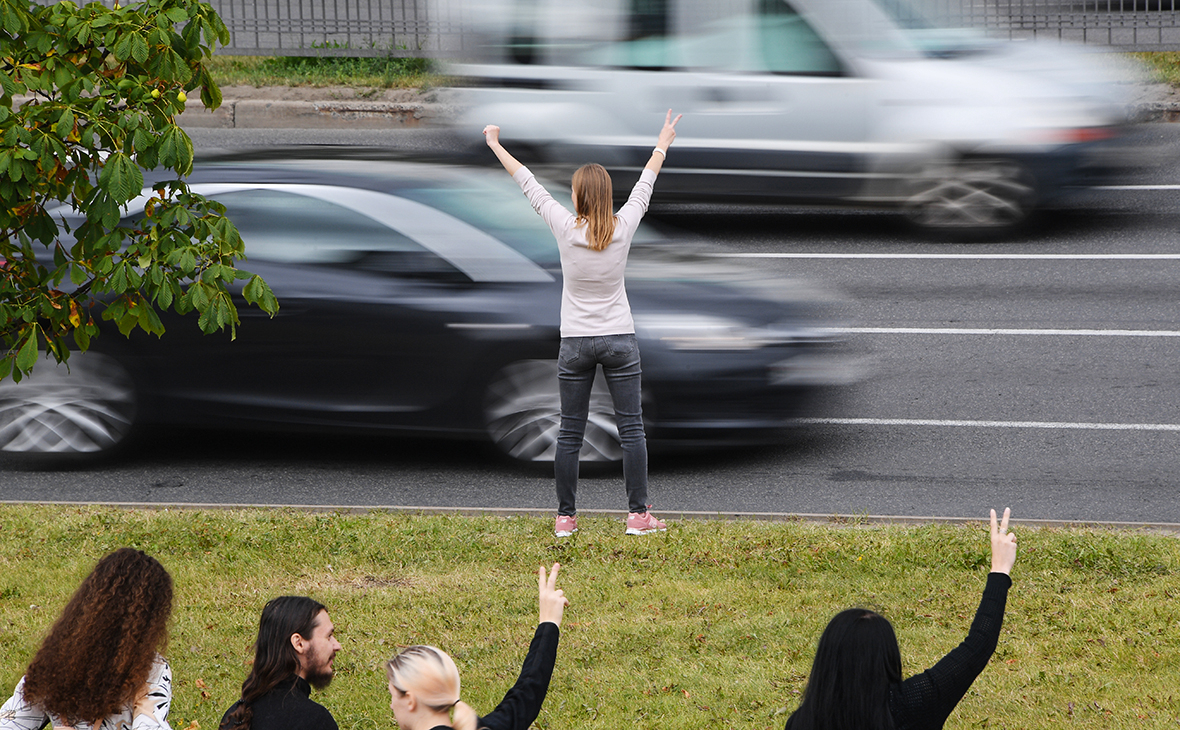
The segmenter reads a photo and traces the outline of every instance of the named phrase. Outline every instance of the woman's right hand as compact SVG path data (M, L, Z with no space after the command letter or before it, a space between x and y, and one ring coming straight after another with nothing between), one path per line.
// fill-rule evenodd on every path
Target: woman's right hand
M483 133L485 136L485 140L490 148L499 142L498 137L501 129L498 126L489 124L483 129Z
M665 152L674 140L676 135L675 126L684 115L678 114L675 119L671 119L672 111L670 108L666 115L665 121L658 138L657 147Z
M1008 532L1010 509L1005 507L1001 521L997 526L997 517L995 509L990 510L991 554L992 552L991 571L1009 575L1015 561L1017 548L1015 535Z
M565 607L569 605L569 601L565 598L562 590L555 588L556 580L561 565L555 563L547 576L545 566L540 566L538 571L539 585L539 623L551 622L560 626Z

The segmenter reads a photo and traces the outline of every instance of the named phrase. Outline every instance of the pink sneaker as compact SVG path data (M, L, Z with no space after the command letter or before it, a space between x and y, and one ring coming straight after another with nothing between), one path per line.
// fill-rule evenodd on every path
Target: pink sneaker
M568 537L577 531L577 523L576 516L558 515L555 522L554 533L556 537Z
M665 523L657 519L649 512L642 513L629 513L626 522L626 535L644 535L658 531L665 531L667 527Z

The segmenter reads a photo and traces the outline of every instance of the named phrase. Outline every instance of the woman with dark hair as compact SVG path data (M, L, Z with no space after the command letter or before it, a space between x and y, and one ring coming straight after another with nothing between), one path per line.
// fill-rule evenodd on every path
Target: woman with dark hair
M50 723L54 726L108 730L166 728L172 690L171 668L159 652L165 647L173 595L172 578L157 560L133 548L122 548L101 559L65 607L18 684L12 697L0 707L0 730L36 730Z
M901 654L892 626L884 617L866 609L848 609L836 615L821 636L801 705L788 719L785 730L939 730L973 682L987 664L997 644L1016 555L1016 536L1007 532L1010 510L1006 508L998 526L995 509L990 512L991 568L982 599L966 640L931 668L902 682Z
M655 181L675 135L675 126L682 116L673 119L669 110L653 151L627 202L612 216L612 182L602 165L586 164L574 173L571 185L575 214L557 202L536 180L532 173L504 149L499 140L499 127L489 124L484 130L486 142L552 231L557 241L563 275L558 366L561 419L554 459L555 482L559 505L554 534L565 538L577 530L575 501L579 469L579 455L583 445L592 387L597 369L601 363L613 403L623 455L623 469L629 504L625 534L640 535L666 529L666 525L648 512L647 493L648 468L646 439L642 420L640 355L624 283L624 273L633 236L647 209Z
M334 635L334 627L323 604L304 596L280 596L268 602L262 612L255 648L255 657L249 674L243 683L241 697L224 714L219 727L223 730L335 730L337 726L329 711L309 698L311 688L323 689L330 683L334 672L332 662L335 654L341 647Z
M569 602L555 585L560 565L554 564L549 574L542 565L538 572L539 600L539 623L517 681L494 710L481 719L469 705L460 700L460 678L455 662L444 652L431 646L409 646L389 660L386 666L391 705L399 730L528 730L538 715L546 695L555 662L561 619Z

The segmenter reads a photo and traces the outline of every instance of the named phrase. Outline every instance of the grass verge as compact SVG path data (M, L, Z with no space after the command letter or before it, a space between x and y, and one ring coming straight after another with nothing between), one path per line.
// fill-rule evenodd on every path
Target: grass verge
M1150 73L1153 81L1159 83L1166 83L1176 87L1180 87L1180 53L1174 52L1145 52L1128 54L1144 64Z
M177 590L168 654L176 681L171 726L212 728L239 691L262 604L275 595L301 592L328 604L344 649L336 659L337 677L328 691L316 695L345 729L393 728L381 662L403 644L432 643L452 653L464 678L464 698L479 711L490 711L514 680L536 622L535 566L559 560L565 567L559 583L571 598L553 683L538 728L780 728L799 700L819 634L832 614L853 604L878 608L895 623L907 675L927 668L964 638L982 589L988 562L986 525L903 527L824 526L801 523L673 521L666 534L626 538L617 519L582 517L578 535L558 542L544 519L391 514L345 515L277 511L143 511L65 507L7 506L0 509L0 686L9 693L71 592L100 556L120 546L131 545L157 556L173 574ZM948 722L947 728L1005 727L1174 728L1180 720L1180 540L1170 536L1079 529L1020 530L1020 551L999 651Z
M309 86L314 87L337 86L373 89L410 88L425 88L439 85L439 76L431 71L427 59L380 57L283 57L215 56L205 62L217 85L286 86Z

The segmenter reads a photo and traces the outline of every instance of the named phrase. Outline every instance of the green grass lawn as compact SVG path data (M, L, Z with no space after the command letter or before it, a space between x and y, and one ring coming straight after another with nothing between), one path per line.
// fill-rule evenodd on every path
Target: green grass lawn
M376 57L283 57L215 56L205 62L218 85L283 86L341 86L365 89L419 88L439 85L439 76L431 71L429 62L424 59Z
M557 561L564 565L559 584L570 598L554 680L537 725L542 728L781 728L804 686L817 638L832 614L853 604L877 608L894 621L907 674L923 670L963 640L978 602L989 563L986 526L879 527L749 522L673 521L666 533L641 538L625 537L619 520L582 516L579 534L560 542L551 536L551 521L534 518L327 514L280 511L143 511L65 507L0 506L0 685L9 693L69 595L98 558L121 545L135 546L159 557L175 578L177 593L168 652L176 680L171 725L212 729L240 689L262 605L283 593L309 594L329 606L344 650L337 656L335 683L318 697L344 728L393 728L381 663L401 645L430 642L453 654L463 676L464 700L487 713L514 680L536 624L536 566ZM1076 529L1017 528L1021 545L999 651L951 718L947 728L1176 728L1180 712L1180 539L1162 535Z
M1152 52L1148 53L1133 53L1129 55L1145 64L1154 82L1167 83L1176 87L1180 87L1180 53L1172 52Z

